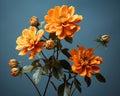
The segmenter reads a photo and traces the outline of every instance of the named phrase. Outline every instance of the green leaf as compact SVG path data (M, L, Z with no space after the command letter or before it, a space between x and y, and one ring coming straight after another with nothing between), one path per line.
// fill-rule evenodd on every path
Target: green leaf
M67 51L70 49L67 48L65 48L61 50L64 55L69 58L71 57L70 53Z
M62 96L70 96L70 85L67 81L65 84L64 93L64 95Z
M74 84L79 92L81 93L82 91L81 87L81 83L75 78L74 80Z
M35 60L30 64L33 66L38 66L39 64L39 59Z
M64 75L63 70L60 64L58 63L57 62L53 68L53 75L56 79L61 80L63 79Z
M72 44L73 40L73 38L67 37L65 39L68 43Z
M67 61L63 59L64 60L60 60L60 63L64 69L71 70L71 66L70 65Z
M96 73L95 76L98 81L102 83L105 83L106 81L105 77L100 74L101 73Z
M65 83L61 83L63 84L59 85L58 90L58 96L64 96L64 93Z
M84 79L87 85L88 88L91 84L91 79L88 77L86 75Z
M35 72L32 77L33 82L37 85L39 82L42 76L42 68L40 66Z
M23 73L31 72L33 70L34 66L30 65L27 65L23 66L23 67L21 71Z

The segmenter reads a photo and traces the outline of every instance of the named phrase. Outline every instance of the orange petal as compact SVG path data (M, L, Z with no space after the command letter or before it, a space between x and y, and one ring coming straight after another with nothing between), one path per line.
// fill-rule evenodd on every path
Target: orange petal
M90 77L92 76L91 72L87 71L87 77L91 78Z
M67 17L68 13L68 6L67 5L63 5L61 8L61 16L66 17Z
M54 14L53 14L55 18L58 18L60 15L60 6L55 6L54 9Z
M27 54L29 52L27 51L29 50L25 49L21 51L20 51L18 55L21 55L22 56Z
M77 50L73 48L72 48L70 52L71 54L71 56L76 55L78 54Z
M24 29L22 32L22 36L25 38L29 38L29 34L28 36L29 33L29 30L28 29Z
M87 73L86 67L82 67L82 69L80 73L81 76L85 76Z
M40 29L42 30L39 30L36 37L36 41L35 44L37 44L39 40L43 37L44 31L45 30Z
M42 48L45 44L45 42L39 42L36 46L35 48L36 52L41 52L42 50Z
M50 23L45 25L45 30L50 33L55 33L56 31L56 26L55 28L56 24Z
M69 18L69 22L72 22L77 23L83 20L83 17L80 15L73 15L73 16Z
M71 6L69 8L69 13L71 16L74 15L75 9L75 7Z
M35 57L36 51L34 49L30 51L30 54L29 59L33 59Z
M75 73L79 73L76 69L76 68L73 64L72 67L72 71Z
M58 36L59 39L64 39L66 37L66 33L64 31L59 35Z
M93 72L98 73L100 72L100 68L96 66L93 66L92 69Z
M18 45L16 46L16 50L20 50L24 49L24 46Z

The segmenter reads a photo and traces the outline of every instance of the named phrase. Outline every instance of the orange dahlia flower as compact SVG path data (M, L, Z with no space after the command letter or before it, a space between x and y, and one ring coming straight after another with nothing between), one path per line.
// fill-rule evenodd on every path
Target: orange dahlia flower
M62 7L58 6L55 6L52 10L51 8L48 12L48 16L47 14L44 18L47 24L45 26L46 31L50 33L55 33L58 38L60 39L64 39L66 37L73 37L74 33L78 31L79 29L80 31L80 26L76 24L79 22L83 19L82 16L75 14L77 15L74 15L75 9L73 6L68 7L67 5L63 5Z
M70 60L73 62L72 69L73 72L76 73L81 74L79 75L84 76L90 77L93 75L90 73L94 72L95 73L99 73L100 72L99 65L102 63L103 59L102 58L98 56L94 56L94 49L92 48L86 49L82 46L80 46L79 45L78 50L74 49L71 50L71 55Z
M36 52L41 52L42 48L43 47L45 43L42 41L39 40L42 38L42 37L44 33L44 31L43 30L39 30L36 34L37 29L36 31L36 27L31 26L29 29L24 29L22 33L22 35L17 38L16 42L18 45L16 47L17 50L21 50L19 54L20 55L25 55L29 52L27 51L30 51L30 54L29 59L33 59L35 56Z

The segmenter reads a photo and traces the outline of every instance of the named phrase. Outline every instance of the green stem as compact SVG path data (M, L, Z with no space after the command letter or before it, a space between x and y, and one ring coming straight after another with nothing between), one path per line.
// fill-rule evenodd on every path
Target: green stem
M40 96L42 96L39 90L35 84L32 80L27 73L25 73L26 77L31 81L39 95Z
M58 43L59 45L59 40L57 39L57 52L56 57L58 60L59 52L59 48L58 47L59 47Z
M101 44L99 44L93 49L95 50L100 47Z
M71 95L72 96L73 96L74 92L76 91L76 87L75 87L72 92Z
M49 83L52 76L51 73L53 72L50 72L49 76L45 89L43 96L45 96L45 94L46 94Z
M49 40L44 36L43 34L43 38L47 40Z
M41 50L41 52L42 54L45 59L47 59L47 58Z

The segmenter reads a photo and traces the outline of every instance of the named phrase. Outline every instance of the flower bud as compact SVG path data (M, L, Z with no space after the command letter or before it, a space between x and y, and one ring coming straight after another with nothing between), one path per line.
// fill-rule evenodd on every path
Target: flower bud
M49 40L47 40L45 45L46 49L48 49L49 50L54 48L55 44L53 40L51 39Z
M11 68L16 67L18 66L19 62L15 59L10 59L9 61L9 65Z
M11 75L14 76L18 76L19 74L19 68L12 68L11 71Z
M30 25L33 26L37 27L39 24L38 18L36 16L32 16L29 21Z
M100 39L102 41L108 43L110 40L110 36L108 35L102 35Z

